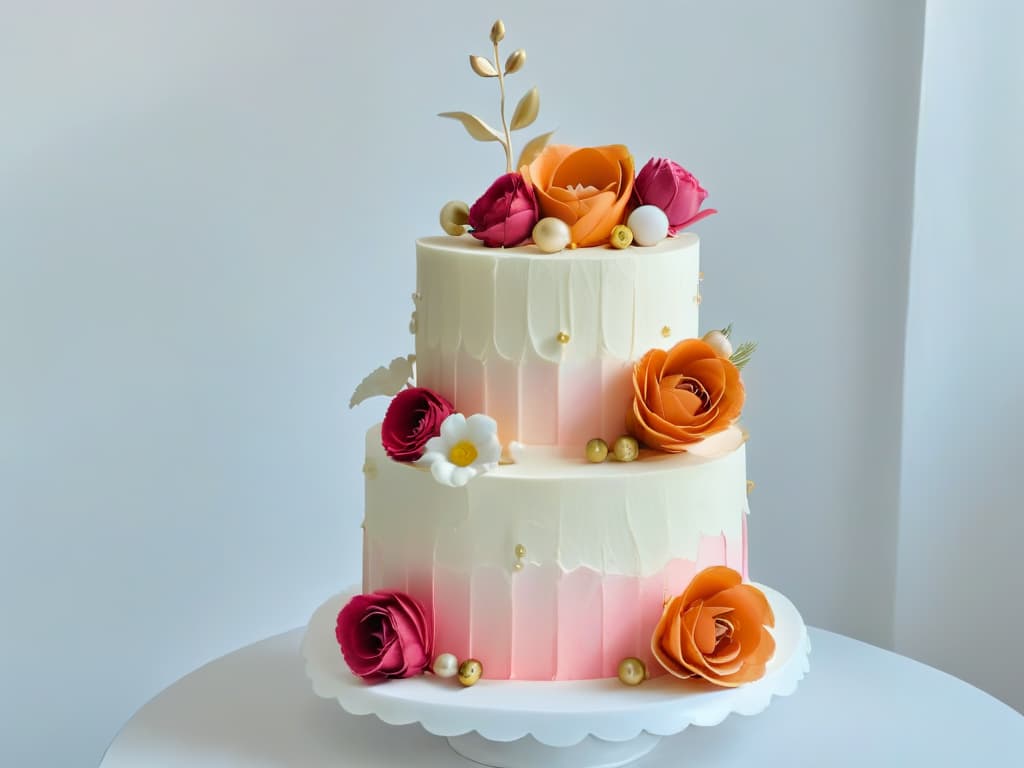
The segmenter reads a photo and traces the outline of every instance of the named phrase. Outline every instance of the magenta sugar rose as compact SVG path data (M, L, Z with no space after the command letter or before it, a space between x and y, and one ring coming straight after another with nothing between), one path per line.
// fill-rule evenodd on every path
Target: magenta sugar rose
M468 222L471 228L471 234L489 247L510 247L518 245L528 240L538 219L538 206L532 185L527 183L519 173L514 172L501 175L474 204L469 211Z
M637 206L652 205L661 209L667 216L669 223L668 235L673 236L680 231L702 219L715 213L714 209L699 210L708 194L695 177L681 166L670 160L662 158L652 158L642 168L636 178L634 188L634 201Z
M346 662L354 674L370 682L394 678L404 678L421 674L430 663L433 643L433 626L423 607L412 596L396 591L378 591L371 594L356 595L339 613L336 624L336 638Z

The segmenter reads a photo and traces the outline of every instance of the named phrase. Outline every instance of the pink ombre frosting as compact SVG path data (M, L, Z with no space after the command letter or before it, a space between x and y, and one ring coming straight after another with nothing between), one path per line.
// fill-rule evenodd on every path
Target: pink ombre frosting
M682 591L697 572L711 565L727 565L746 575L745 525L742 539L730 542L725 535L701 537L699 554L696 561L681 558L671 561L662 571L648 576L605 575L586 567L564 572L556 566L527 566L517 573L485 567L458 574L440 568L432 573L406 573L406 589L432 613L436 632L436 653L451 652L459 658L477 658L483 663L487 676L494 679L564 680L614 677L620 660L631 655L645 660L652 675L660 672L650 653L651 634L660 617L665 599ZM395 576L384 576L374 560L383 556L370 549L369 582L364 588L373 589L395 581Z

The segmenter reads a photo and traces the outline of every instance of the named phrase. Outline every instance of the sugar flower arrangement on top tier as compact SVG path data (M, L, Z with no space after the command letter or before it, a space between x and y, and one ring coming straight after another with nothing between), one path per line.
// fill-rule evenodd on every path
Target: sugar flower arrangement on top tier
M515 50L501 67L498 45L505 37L505 26L499 19L490 29L494 60L477 55L469 55L471 70L482 78L496 78L499 83L501 130L493 128L480 118L466 112L444 112L439 115L459 121L474 140L500 143L506 158L506 171L470 206L461 201L450 201L441 209L440 222L445 232L456 237L465 233L468 225L470 234L489 247L514 247L532 242L542 251L552 253L568 248L609 245L616 248L654 245L715 212L711 209L700 210L708 194L693 175L672 160L652 157L636 174L632 153L622 144L581 148L565 145L547 145L554 131L539 135L525 145L514 167L512 157L511 132L526 128L537 119L540 103L537 87L530 89L518 102L510 123L505 120L505 77L521 70L526 60L525 49Z

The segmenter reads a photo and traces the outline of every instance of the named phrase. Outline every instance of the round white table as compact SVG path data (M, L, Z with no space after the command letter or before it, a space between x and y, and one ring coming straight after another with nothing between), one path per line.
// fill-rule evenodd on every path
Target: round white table
M766 711L754 717L731 716L717 727L692 727L661 742L655 750L632 765L638 768L694 766L721 768L728 766L899 766L1024 765L1024 716L991 696L951 676L911 660L837 634L811 628L811 671L791 697L776 699ZM373 718L348 715L335 702L316 698L306 677L300 647L302 628L245 647L210 663L170 686L139 710L112 742L99 768L295 768L396 767L447 768L476 765L453 753L444 738L428 734L417 725L389 726Z

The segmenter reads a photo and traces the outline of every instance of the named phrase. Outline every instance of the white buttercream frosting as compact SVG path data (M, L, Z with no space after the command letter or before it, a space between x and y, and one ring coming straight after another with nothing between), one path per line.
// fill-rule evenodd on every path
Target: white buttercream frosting
M432 573L440 569L458 574L489 567L510 573L516 561L516 546L525 548L524 564L558 568L565 572L584 567L605 575L646 576L660 572L671 560L697 560L701 537L723 535L727 541L742 542L743 517L748 511L744 447L719 459L703 459L686 455L650 454L633 463L608 462L598 465L579 460L556 459L519 465L504 465L458 489L437 484L427 470L387 459L381 446L379 426L367 435L367 459L377 467L376 474L367 474L365 532L367 550L375 553L370 568L397 569L403 574ZM389 583L386 573L368 574L373 587Z

